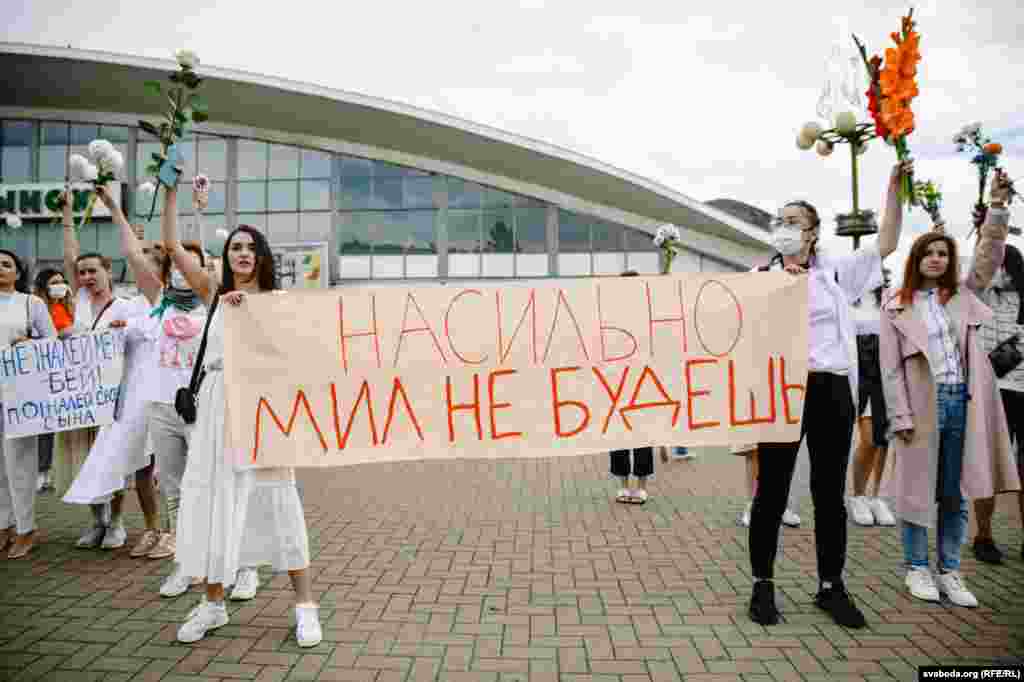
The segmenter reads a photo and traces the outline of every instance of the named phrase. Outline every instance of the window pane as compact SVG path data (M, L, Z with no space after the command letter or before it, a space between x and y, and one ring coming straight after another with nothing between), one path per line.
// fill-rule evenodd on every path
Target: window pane
M487 187L482 188L482 205L486 208L498 208L511 207L516 204L516 196L498 189Z
M365 256L343 256L339 258L339 274L342 279L370 279L370 256Z
M27 182L31 180L30 165L30 147L16 147L4 146L0 152L0 178L7 183Z
M653 235L647 233L639 230L628 228L624 228L626 240L626 247L627 251L635 252L640 251L659 251L653 242Z
M120 254L120 230L112 223L97 223L97 233L98 249L100 253L113 257ZM118 274L115 269L115 274Z
M39 259L50 260L63 260L63 233L60 225L46 224L40 224L38 231L37 238L38 251L37 256ZM59 268L63 273L63 264Z
M299 149L295 147L280 145L270 145L269 158L269 177L272 179L286 179L297 178L299 175L298 165L299 155Z
M479 213L475 211L461 211L453 210L448 212L447 221L448 243L450 253L469 253L478 252L481 248L479 220Z
M411 167L379 161L373 161L374 172L374 177L389 177L393 178L423 176L429 174L424 171L419 170Z
M453 278L460 277L480 277L480 254L456 253L451 253L449 257L448 267L449 271L448 275Z
M516 255L516 277L545 277L549 275L549 267L547 254L528 254L520 253Z
M72 124L70 127L70 144L79 146L88 144L99 137L99 126L86 124Z
M593 249L596 252L617 252L623 250L622 239L622 227L599 220L595 220L592 227Z
M329 212L319 212L315 213L304 213L300 214L299 239L302 241L328 241L330 236L332 224L332 214Z
M514 231L515 225L513 211L507 211L503 212L485 211L482 216L484 237L484 251L496 253L511 253L515 251ZM487 270L485 258L485 276Z
M129 140L130 128L123 126L108 126L106 125L101 127L99 136L113 143L121 143L126 144Z
M266 183L262 182L240 182L238 185L238 209L241 211L262 211L266 209Z
M559 275L564 277L573 276L589 276L591 273L590 253L563 253L558 256Z
M407 253L428 254L437 254L437 247L435 229L436 211L406 211L407 228L409 235L407 245Z
M353 210L371 208L372 180L370 177L358 176L342 177L341 190L339 194L339 208Z
M396 178L390 177L386 178L376 177L373 182L373 198L372 205L374 208L387 209L398 209L402 207L402 185L403 181L401 177Z
M411 254L406 256L406 276L409 278L436 278L438 275L438 257L434 255L413 255Z
M41 146L40 151L39 179L42 181L55 180L63 180L67 174L67 162L68 148L63 145Z
M238 165L238 176L239 180L256 179L263 179L267 177L267 144L262 142L247 140L239 140L237 145Z
M262 213L239 213L237 216L237 225L248 225L256 228L262 231L265 231L266 223L266 214Z
M590 232L588 220L583 216L566 211L559 210L559 252L564 253L586 253L590 251Z
M225 180L227 175L227 143L224 139L205 137L200 137L198 143L198 151L197 168L212 180Z
M332 174L331 171L331 156L329 153L316 150L303 149L301 153L301 176L304 178L330 178Z
M518 253L525 253L546 254L548 250L547 245L547 208L521 208L515 210L516 220L516 244Z
M300 188L301 196L301 206L302 210L327 210L330 206L330 180L303 180Z
M268 198L269 206L269 210L274 211L295 211L298 207L298 181L272 181L268 183L269 187Z
M386 255L382 256L375 253L373 257L373 278L400 278L404 277L404 257L400 255Z
M621 274L625 269L625 253L596 252L594 255L594 275L600 275L602 274L615 275Z
M404 179L404 201L403 206L406 208L430 208L434 207L433 193L433 178L429 177L408 177Z
M341 174L343 178L354 177L364 177L368 178L373 176L373 162L369 160L355 157L342 156L341 159Z
M61 145L65 146L69 144L70 138L69 124L65 123L50 123L44 122L40 124L41 126L41 145Z
M482 257L482 268L484 277L503 277L510 278L514 276L514 254L510 253L485 253Z
M648 275L659 274L660 270L660 254L657 252L629 252L627 255L627 268L635 271L642 275Z
M267 234L268 240L272 243L293 243L297 241L298 237L298 213L272 213L267 216L268 225Z
M450 177L448 179L449 208L479 208L481 205L481 200L482 188L474 183L462 180L458 178Z
M141 182L143 178L153 177L146 173L146 168L149 164L154 163L152 155L161 151L161 144L154 142L139 142L136 147L137 151L136 162L136 179Z
M342 216L342 224L339 235L339 251L342 255L355 254L370 254L372 249L372 241L369 230L369 224L356 219L354 213ZM367 277L370 275L367 270Z

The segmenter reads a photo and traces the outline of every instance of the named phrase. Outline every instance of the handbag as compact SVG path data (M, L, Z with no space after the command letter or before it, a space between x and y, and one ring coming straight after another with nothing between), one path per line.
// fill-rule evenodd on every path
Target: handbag
M1024 355L1018 346L1020 339L1020 334L1015 334L1001 342L989 353L989 357L992 364L994 372L997 378L1001 379L1018 367L1024 359Z
M214 299L207 317L202 338L195 361L189 385L178 389L175 395L175 409L185 424L194 424L196 420L198 392L206 374L203 364L209 330L219 299L219 293Z

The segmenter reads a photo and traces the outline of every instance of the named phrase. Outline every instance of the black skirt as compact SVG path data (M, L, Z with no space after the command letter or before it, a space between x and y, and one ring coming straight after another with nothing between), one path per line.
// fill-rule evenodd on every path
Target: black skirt
M870 400L872 425L872 436L875 447L883 447L887 445L886 433L888 425L887 413L882 386L879 353L879 335L857 335L858 363L858 416L863 414Z

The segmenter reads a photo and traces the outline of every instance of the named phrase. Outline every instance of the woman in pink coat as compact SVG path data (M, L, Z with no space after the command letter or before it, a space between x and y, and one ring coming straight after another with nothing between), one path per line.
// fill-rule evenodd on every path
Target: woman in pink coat
M1002 408L996 378L980 341L979 327L993 315L975 294L984 290L1002 263L1007 232L1006 187L1002 177L993 182L992 201L967 279L960 283L955 240L936 231L917 238L907 259L902 290L885 304L881 320L880 359L895 469L891 487L897 514L902 520L904 554L908 570L906 583L913 597L938 602L940 590L956 605L974 607L978 602L960 577L960 555L968 524L967 499L991 497L995 493L1021 488L1012 454L1006 418ZM938 587L929 570L927 528L935 526L937 531Z

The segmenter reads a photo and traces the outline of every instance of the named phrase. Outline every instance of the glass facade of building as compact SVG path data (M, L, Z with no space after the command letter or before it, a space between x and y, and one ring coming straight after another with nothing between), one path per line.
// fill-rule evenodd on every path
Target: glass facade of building
M617 274L629 268L645 275L659 272L659 255L646 232L460 178L382 161L252 139L196 134L186 138L188 164L178 205L182 235L195 239L202 233L206 247L219 252L216 230L244 223L263 229L272 244L318 241L330 243L335 260L331 283L359 280L568 277ZM95 138L109 139L125 156L127 163L122 202L136 222L145 222L151 206L135 206L135 187L145 179L143 170L159 147L155 140L136 128L52 121L8 120L0 121L0 186L39 182L59 184L64 178L68 154L86 152L86 145ZM62 233L58 222L27 220L19 231L0 227L0 247L13 249L39 267L61 263ZM107 219L97 219L81 234L82 250L97 250L115 259L115 277L130 278L120 253L116 231ZM191 193L187 186L196 169L211 179L210 205L203 215L201 233L191 216ZM736 269L696 252L684 252L677 258L674 270L719 271ZM146 228L147 237L158 237L160 205Z

